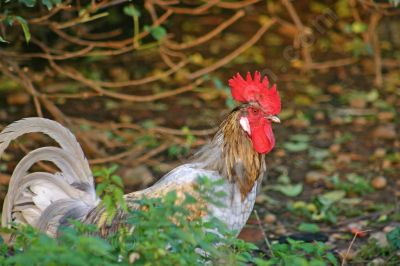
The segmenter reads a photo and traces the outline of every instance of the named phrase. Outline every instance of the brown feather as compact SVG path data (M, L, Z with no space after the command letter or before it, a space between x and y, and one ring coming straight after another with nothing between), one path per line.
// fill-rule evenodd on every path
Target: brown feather
M227 171L227 177L229 181L238 183L243 200L251 190L259 177L261 173L265 171L264 156L256 152L253 147L250 139L245 131L241 127L239 123L240 116L243 109L238 109L233 111L221 125L220 131L223 135L223 155L225 159Z

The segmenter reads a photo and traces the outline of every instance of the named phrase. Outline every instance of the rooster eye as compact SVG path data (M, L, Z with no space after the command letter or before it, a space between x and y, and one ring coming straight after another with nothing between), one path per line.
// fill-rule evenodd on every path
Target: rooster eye
M254 114L258 114L259 110L254 108L252 108L252 111Z

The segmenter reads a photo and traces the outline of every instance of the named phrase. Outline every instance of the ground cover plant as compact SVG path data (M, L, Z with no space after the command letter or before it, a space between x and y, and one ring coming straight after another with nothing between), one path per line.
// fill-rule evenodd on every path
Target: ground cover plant
M137 202L142 208L128 213L126 226L121 227L117 232L104 239L98 236L96 226L83 224L78 221L70 221L72 226L61 228L57 239L52 238L30 226L16 226L11 229L2 228L4 233L11 234L13 238L11 248L3 240L0 247L1 252L0 261L2 265L128 265L202 265L207 264L246 265L250 263L257 265L275 265L281 262L285 264L302 265L308 261L314 265L338 264L337 260L324 244L319 242L305 243L289 239L287 244L273 243L270 252L272 259L266 260L254 254L259 251L256 245L236 238L236 233L228 230L224 224L215 218L205 221L201 218L189 219L190 215L189 206L196 203L196 199L188 194L181 203L177 203L178 196L174 190L162 198L142 199ZM215 191L219 184L211 181L205 177L200 177L198 181L198 192L203 200L208 200L216 204L221 204L217 198L209 196L219 194ZM122 197L109 201L106 193L103 202L108 209L110 217L121 207ZM114 169L108 169L103 171L109 173ZM115 190L109 194L116 194Z

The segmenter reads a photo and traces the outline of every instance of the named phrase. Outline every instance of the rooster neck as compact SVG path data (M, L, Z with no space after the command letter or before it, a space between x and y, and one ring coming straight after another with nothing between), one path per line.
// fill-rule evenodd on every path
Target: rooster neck
M256 183L262 176L266 170L264 155L257 153L253 147L250 139L247 134L240 126L239 121L241 113L240 109L236 109L230 113L226 119L222 123L218 131L212 141L197 153L195 157L194 162L202 164L202 168L217 171L230 182L237 185L241 194L242 200L250 193Z

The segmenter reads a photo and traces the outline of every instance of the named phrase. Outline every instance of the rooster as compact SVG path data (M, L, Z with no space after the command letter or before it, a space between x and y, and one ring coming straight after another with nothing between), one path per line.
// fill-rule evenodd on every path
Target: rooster
M189 162L174 169L161 178L157 183L147 189L126 194L124 197L129 209L137 209L137 199L144 198L162 197L171 191L177 191L177 195L194 192L197 178L204 175L213 180L223 180L222 190L226 193L222 200L223 206L206 205L207 213L196 213L204 219L214 216L226 224L228 228L239 233L245 224L254 206L257 190L266 171L265 155L276 145L271 123L280 123L278 116L281 108L280 97L275 84L269 87L268 77L262 78L260 72L255 72L254 77L248 72L245 80L239 73L229 80L232 97L242 104L230 112L222 123L213 139L195 154ZM49 146L36 149L28 153L18 164L12 173L7 194L4 201L2 216L2 227L9 226L13 223L20 224L28 224L56 238L59 227L68 225L68 219L77 219L84 223L97 225L101 235L105 236L123 224L126 216L121 209L109 224L104 222L105 211L95 191L94 179L87 160L79 144L73 134L66 128L54 121L42 118L25 118L9 125L0 134L0 157L11 141L26 133L41 132L54 139L60 147ZM48 161L54 163L60 171L56 173L40 172L29 172L30 168L39 161Z

